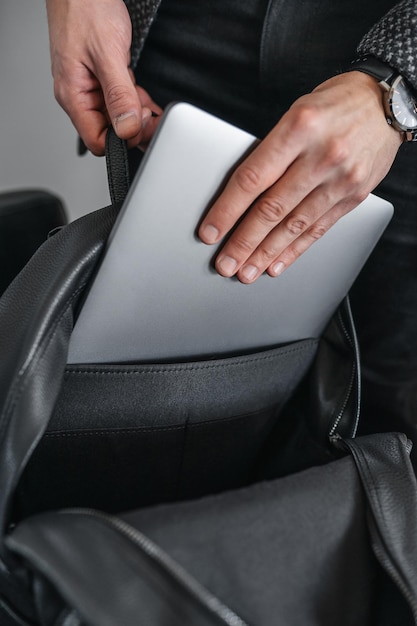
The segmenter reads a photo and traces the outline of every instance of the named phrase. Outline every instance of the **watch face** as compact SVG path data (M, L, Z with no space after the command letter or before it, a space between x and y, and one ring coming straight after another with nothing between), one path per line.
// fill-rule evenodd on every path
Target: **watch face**
M401 76L398 76L391 87L390 94L390 107L394 118L398 126L403 130L409 129L413 130L417 128L417 115L416 102L410 90Z

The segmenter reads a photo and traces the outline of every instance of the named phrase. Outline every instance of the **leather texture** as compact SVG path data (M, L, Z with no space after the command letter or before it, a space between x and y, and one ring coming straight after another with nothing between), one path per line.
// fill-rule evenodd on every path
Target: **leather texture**
M128 191L130 184L129 167L128 163L126 143L117 136L112 127L109 127L106 137L106 162L108 181L111 203L115 205L121 204L124 200Z
M409 459L411 444L404 435L394 437L387 435L370 435L357 440L346 440L345 445L352 454L358 469L370 509L370 530L374 552L387 573L396 583L409 603L417 624L417 483Z
M7 540L7 546L55 586L63 600L89 626L137 625L156 626L223 624L272 626L278 623L288 626L367 626L373 623L384 626L396 623L406 626L417 623L417 575L416 571L417 491L409 456L409 443L404 435L384 434L342 442L350 455L332 463L281 479L194 501L139 510L114 518L92 511L73 510L36 516L20 524ZM383 595L379 586L377 561L390 577L391 584ZM394 582L403 594L400 601L391 590ZM43 606L47 593L37 607L43 615L48 604Z
M23 270L8 288L0 301L0 351L2 355L0 363L0 480L2 495L0 502L0 529L4 532L9 511L10 498L24 465L45 430L61 387L66 361L67 345L73 322L74 310L85 285L93 270L117 212L115 208L109 207L70 224L42 245Z

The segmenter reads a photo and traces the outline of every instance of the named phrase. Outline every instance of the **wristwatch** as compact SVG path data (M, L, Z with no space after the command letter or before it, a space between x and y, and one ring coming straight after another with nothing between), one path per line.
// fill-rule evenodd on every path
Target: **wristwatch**
M390 66L374 57L364 57L353 62L348 68L350 71L355 70L364 72L376 78L383 90L383 101L387 122L402 134L404 142L417 141L417 99L415 94L404 78L395 70Z

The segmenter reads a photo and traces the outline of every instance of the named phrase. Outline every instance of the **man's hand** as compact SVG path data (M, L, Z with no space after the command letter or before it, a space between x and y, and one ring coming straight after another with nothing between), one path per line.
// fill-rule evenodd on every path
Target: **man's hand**
M222 239L247 210L245 217L217 256L216 269L223 276L236 275L241 282L252 283L266 270L270 276L277 276L333 225L342 216L358 205L386 175L391 166L401 142L401 135L387 124L382 103L382 91L374 78L362 73L354 71L333 78L320 85L312 93L297 100L267 136L234 172L224 190L210 210L200 226L199 237L207 244L216 243Z
M47 6L54 91L56 99L69 116L87 147L96 155L102 155L104 151L106 130L111 122L119 137L128 140L129 146L148 143L155 130L158 121L152 114L162 112L146 92L135 84L133 73L129 70L131 37L131 21L123 0L47 0Z

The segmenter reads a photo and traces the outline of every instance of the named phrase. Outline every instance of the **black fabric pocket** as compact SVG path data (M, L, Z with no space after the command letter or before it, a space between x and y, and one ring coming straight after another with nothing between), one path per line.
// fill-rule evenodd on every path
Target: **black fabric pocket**
M272 429L276 424L282 408L307 372L315 355L318 341L311 339L253 354L195 362L138 365L74 366L67 368L63 387L47 432L34 453L19 484L16 500L16 518L47 509L74 506L87 506L114 512L156 503L190 498L238 487L250 482L252 471Z

